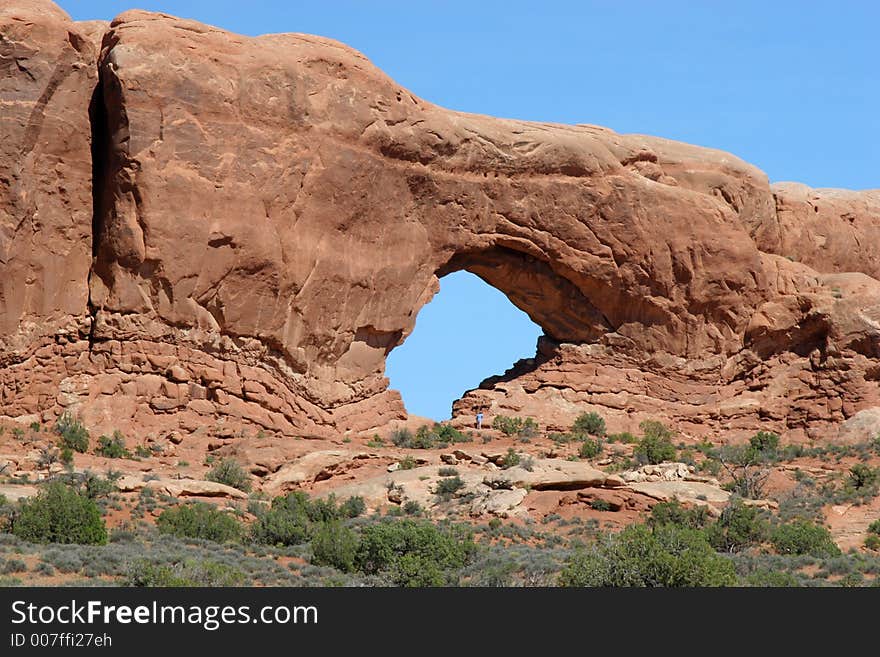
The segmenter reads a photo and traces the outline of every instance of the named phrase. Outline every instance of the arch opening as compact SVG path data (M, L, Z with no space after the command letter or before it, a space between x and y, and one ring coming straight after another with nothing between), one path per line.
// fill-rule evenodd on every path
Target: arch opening
M440 291L419 311L413 331L403 344L392 350L386 361L386 374L390 381L390 387L399 391L409 414L440 421L450 419L453 403L467 390L478 387L486 378L503 373L519 359L534 356L537 341L544 331L503 292L486 282L483 277L458 268L441 272Z

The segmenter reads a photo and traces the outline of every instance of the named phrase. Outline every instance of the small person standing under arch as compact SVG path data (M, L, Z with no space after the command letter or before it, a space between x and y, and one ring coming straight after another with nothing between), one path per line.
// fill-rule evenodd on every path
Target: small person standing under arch
M482 409L477 409L475 426L478 430L482 428L482 426L483 414Z

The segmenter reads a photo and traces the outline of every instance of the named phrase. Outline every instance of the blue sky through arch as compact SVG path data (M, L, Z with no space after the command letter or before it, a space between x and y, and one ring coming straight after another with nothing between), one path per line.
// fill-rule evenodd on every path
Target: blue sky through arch
M504 294L468 272L460 271L448 275L440 280L440 291L418 314L414 331L403 344L392 351L387 360L386 369L392 388L399 390L409 413L439 420L448 419L451 413L451 404L467 390L475 387L486 377L502 373L519 359L534 356L537 338L543 332L527 315L512 304Z

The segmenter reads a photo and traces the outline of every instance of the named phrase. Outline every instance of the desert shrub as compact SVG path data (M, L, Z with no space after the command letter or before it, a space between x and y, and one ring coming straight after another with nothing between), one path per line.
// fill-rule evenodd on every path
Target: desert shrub
M605 421L597 412L584 412L577 416L571 428L571 432L576 435L580 435L584 436L589 435L600 437L604 436L606 432L606 426Z
M386 521L367 526L363 529L355 560L355 569L366 574L385 574L395 585L415 587L438 586L455 583L457 579L455 572L467 563L476 550L470 530L459 526L440 527L425 521L404 519L395 521Z
M237 461L230 458L224 459L205 475L207 480L227 485L245 492L251 491L251 477Z
M412 456L408 455L399 461L400 466L400 470L407 470L414 469L417 464L415 459Z
M662 502L657 504L651 509L651 513L647 521L649 527L654 528L669 525L674 525L694 529L702 529L710 523L710 519L707 508L702 505L686 508L676 500L668 502Z
M525 418L513 416L498 415L493 418L492 427L508 436L527 437L532 437L537 433L538 426L534 419L530 417Z
M107 530L98 508L92 499L61 483L56 482L47 485L33 498L21 501L19 510L12 520L12 534L24 540L35 543L52 543L103 544L107 542Z
M621 432L619 433L606 435L607 442L612 443L620 442L626 444L636 443L638 440L632 433L628 432Z
M421 505L417 502L413 500L408 500L402 505L402 510L405 515L412 516L417 516L422 515L423 511L424 511Z
M801 584L797 577L789 572L761 570L753 573L747 576L744 583L750 587L799 587Z
M590 459L598 457L602 452L603 448L601 440L599 438L593 439L589 438L585 438L579 449L579 455L581 458Z
M441 443L459 443L472 442L472 437L456 429L452 425L445 423L438 423L433 426L432 433L434 434L436 442Z
M180 537L202 539L221 543L238 540L244 532L241 523L232 515L218 509L213 505L201 502L164 509L157 519L156 524L160 533L173 535Z
M71 448L65 446L61 448L58 455L59 461L65 465L71 465L74 459L73 452Z
M326 499L310 500L307 494L301 491L296 491L274 498L269 509L261 512L252 526L252 537L255 542L267 545L298 545L308 542L322 523L334 521L355 516L349 515L357 511L363 512L365 505L362 498L357 497L351 498L341 506L337 507L335 497L331 496Z
M441 467L438 471L439 476L446 477L456 476L460 473L456 468L452 467Z
M14 558L7 561L3 564L2 571L3 574L10 574L14 573L27 572L28 569L26 563L20 559Z
M98 499L110 496L116 489L116 481L120 475L116 472L108 471L103 477L90 471L86 471L80 478L79 483L79 488L85 495L91 499Z
M863 463L857 463L850 468L849 475L849 482L854 489L861 490L872 488L877 484L878 478L878 472L869 466Z
M706 533L709 543L717 550L723 552L737 552L749 547L762 543L768 536L769 526L762 512L755 507L745 505L740 500L735 500L726 507L717 521L707 527Z
M427 425L422 425L417 430L410 445L404 445L407 447L418 449L430 449L437 446L436 436Z
M240 586L245 583L246 578L243 572L226 564L210 560L187 560L170 565L152 563L146 560L137 560L129 566L123 580L123 585L130 587L221 587Z
M391 434L390 439L393 444L398 447L409 447L413 440L413 433L407 428L400 428L394 430Z
M871 523L868 527L867 532L880 535L880 518Z
M750 445L726 445L718 451L717 457L721 465L732 480L726 487L729 491L749 499L761 499L764 495L766 484L770 474L770 470L766 465L769 459L766 453L756 450Z
M151 450L145 446L141 445L136 445L134 450L134 454L138 457L143 458L149 458L154 454Z
M55 429L60 436L61 447L67 447L77 452L84 453L87 451L89 442L89 433L81 421L69 412L65 412L58 418Z
M519 454L512 448L508 448L507 452L503 458L502 465L504 469L510 468L520 464L521 458Z
M611 503L605 499L592 499L589 504L591 509L604 512L611 511L612 507Z
M356 518L362 515L366 512L366 504L362 496L352 496L340 505L338 511L339 515L344 518Z
M732 562L714 551L699 531L668 525L651 530L643 525L631 525L618 534L607 535L591 548L578 551L568 561L559 576L560 586L691 587L732 586L737 582Z
M126 449L123 435L118 430L114 432L112 439L103 435L98 438L98 445L95 450L96 454L109 458L126 458L130 457L130 452Z
M778 554L809 555L817 557L830 557L840 555L840 550L834 542L828 529L824 527L805 520L796 520L790 523L781 525L774 528L771 534L770 540Z
M436 423L432 426L423 425L418 428L415 434L405 428L396 430L391 434L391 440L395 446L404 448L425 449L445 446L451 443L470 442L472 438L446 423Z
M34 571L36 573L47 576L51 576L55 574L55 569L51 564L44 562L40 562L35 566Z
M315 565L322 565L331 566L345 572L353 572L359 541L357 534L352 530L346 527L340 521L335 521L322 524L317 530L311 540L311 545L313 556L311 562Z
M880 551L880 535L872 533L867 536L864 541L864 546L868 549L874 551Z
M675 459L676 449L672 442L674 434L661 423L653 420L645 420L639 425L643 435L633 450L633 455L640 464L657 464Z
M775 455L779 448L779 442L780 438L778 434L772 432L760 431L749 439L749 444L750 448L769 457Z
M442 499L447 500L454 496L459 490L465 486L465 482L457 475L452 477L445 477L438 480L434 492Z

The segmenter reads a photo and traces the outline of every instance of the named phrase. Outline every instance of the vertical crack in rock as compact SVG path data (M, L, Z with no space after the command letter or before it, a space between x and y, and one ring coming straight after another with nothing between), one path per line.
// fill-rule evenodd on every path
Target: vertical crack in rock
M91 245L92 263L89 270L88 283L88 308L90 316L90 322L88 339L90 352L94 345L98 309L92 298L92 278L95 274L95 265L98 254L99 244L103 229L103 215L106 190L107 160L110 144L106 108L103 96L103 79L99 62L98 67L98 82L93 92L89 107L89 118L91 134L92 182L92 210Z

